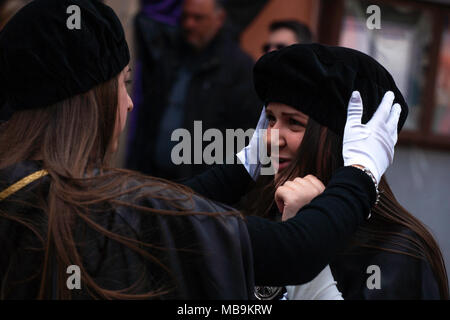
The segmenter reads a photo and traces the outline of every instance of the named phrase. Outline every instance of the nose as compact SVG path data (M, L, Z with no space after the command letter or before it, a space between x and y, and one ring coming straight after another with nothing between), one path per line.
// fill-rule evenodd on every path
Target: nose
M284 130L279 126L278 122L273 126L268 128L268 133L267 131L268 137L268 147L270 148L272 144L278 145L279 150L285 146L286 146L286 140L284 134ZM278 140L277 138L278 135Z
M134 109L134 105L133 101L130 96L128 96L129 102L128 112L130 112Z

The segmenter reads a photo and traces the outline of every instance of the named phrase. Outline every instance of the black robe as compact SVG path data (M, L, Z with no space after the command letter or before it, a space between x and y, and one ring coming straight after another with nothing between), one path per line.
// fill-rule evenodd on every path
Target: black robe
M277 223L257 217L249 217L245 220L233 215L208 216L202 215L166 215L142 212L128 207L111 208L107 206L93 209L91 217L107 230L163 248L147 247L147 251L162 262L172 273L167 273L156 263L144 259L124 246L102 235L78 220L74 233L87 271L102 288L114 290L126 288L137 281L141 285L135 291L143 292L169 285L170 293L161 297L165 299L253 299L253 285L294 285L310 281L328 264L342 245L346 243L364 219L375 200L374 186L369 177L360 170L353 168L343 168L334 175L324 193L302 210L302 214L284 223ZM43 261L42 247L36 236L23 226L11 220L0 217L0 283L3 298L36 298L41 275L39 271ZM51 178L47 176L32 183L0 202L0 211L8 212L26 218L45 239L47 231L46 215L29 205L46 199ZM211 192L222 197L221 201L231 200L251 179L245 175L242 167L221 166L191 181L189 185L200 191L204 186ZM192 203L181 201L166 202L158 197L144 197L134 204L157 209L176 210L175 203L182 206L192 205L193 211L222 213L232 211L230 207L193 194ZM0 171L0 192L25 177L43 168L39 162L26 161ZM157 183L149 189L154 195L179 199L182 195L175 190L168 190L165 183ZM87 298L86 286L82 286L82 290L73 292L74 298ZM127 183L130 187L142 183L131 179ZM226 193L222 186L228 185L233 187ZM120 199L129 202L132 194ZM146 182L155 182L154 178L148 177ZM56 282L54 278L51 283L54 287Z

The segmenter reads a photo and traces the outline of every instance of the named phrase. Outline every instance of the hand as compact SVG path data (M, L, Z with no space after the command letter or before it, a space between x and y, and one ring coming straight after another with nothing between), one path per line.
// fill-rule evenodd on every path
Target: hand
M284 221L295 216L302 207L310 203L313 199L324 191L325 187L321 181L312 175L309 175L304 178L297 178L292 181L288 181L282 186L278 187L275 193L275 201L280 212L282 212L282 220Z
M268 121L266 117L266 112L264 107L261 114L255 131L252 137L248 146L247 146L238 153L237 152L237 156L244 166L251 177L256 181L261 171L261 161L259 152L263 143L263 136L260 130L263 129L267 129L268 125Z
M371 171L378 183L379 183L382 176L393 161L394 151L394 147L397 141L397 129L401 108L399 104L392 106L395 96L390 90L385 94L381 103L370 121L365 125L361 123L361 119L363 112L363 105L361 97L358 91L354 91L352 95L348 107L347 121L344 132L343 145L344 166L357 165L365 167Z

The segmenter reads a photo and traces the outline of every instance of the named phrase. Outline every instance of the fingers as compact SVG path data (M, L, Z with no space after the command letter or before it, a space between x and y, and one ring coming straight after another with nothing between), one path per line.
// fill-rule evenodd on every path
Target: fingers
M402 110L400 105L397 103L392 107L387 123L387 127L390 133L397 133L398 131L398 124L401 113Z
M361 120L363 112L363 106L361 97L359 92L358 91L354 91L348 105L347 118L347 124L361 124Z
M322 193L325 189L325 187L323 183L316 177L312 175L307 175L304 179L308 181L313 185L314 185L319 193Z
M284 203L286 195L286 193L290 191L289 188L288 188L284 186L280 186L282 187L278 187L275 193L275 201L278 208L279 212L283 213L284 209Z
M391 91L387 91L389 92L386 92L381 102L372 118L369 122L369 123L373 123L377 122L386 123L391 111L392 107L395 97L394 93Z
M299 178L294 179L295 184L299 190L303 191L303 192L309 188L310 188L315 191L315 193L319 194L323 192L325 188L323 184L319 179L312 175L308 175L303 178Z

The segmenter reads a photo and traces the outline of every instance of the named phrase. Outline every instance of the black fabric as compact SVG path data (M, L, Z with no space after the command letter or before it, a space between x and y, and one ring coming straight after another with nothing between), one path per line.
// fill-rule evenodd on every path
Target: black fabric
M84 93L119 74L129 62L130 54L121 23L111 8L96 0L34 0L15 15L0 33L0 103L7 104L7 108L11 111L45 107L79 94ZM67 26L67 21L71 15L67 13L67 8L72 5L80 7L81 19L81 29L70 30ZM10 117L10 112L2 111L2 117Z
M364 108L363 112L362 123L367 123L373 115L387 90L393 91L395 95L395 102L399 103L402 109L398 127L399 133L405 122L408 114L408 106L391 75L384 67L368 55L352 49L340 47L335 47L318 44L297 44L267 54L260 58L254 68L254 80L256 90L259 96L265 103L274 102L284 103L295 108L311 117L319 123L329 128L342 137L346 121L348 103L353 91L358 90L361 95Z
M238 204L241 199L255 184L245 167L241 164L237 163L237 157L235 157L235 164L219 165L214 166L208 170L190 179L180 181L180 183L189 187L193 190L205 197L231 206Z
M295 217L282 223L273 222L256 216L247 216L247 225L253 247L253 251L256 285L275 286L301 284L311 281L335 256L338 251L344 248L357 228L364 220L375 201L375 188L369 176L360 170L352 167L345 167L338 170L333 176L323 194L314 199L310 204L302 208ZM227 205L233 205L246 192L243 192L250 183L251 178L241 175L243 166L229 166L223 165L211 169L199 176L184 182L198 193L209 197L214 200L227 201Z
M412 256L405 254L365 248L352 247L341 254L338 254L334 260L330 263L330 267L338 288L345 300L437 300L441 299L438 283L429 262L425 259ZM371 276L375 273L367 268L371 266L379 266L380 288L369 288L367 282L372 283ZM392 230L392 232L399 232L404 235L418 240L418 236L411 231L403 227L394 226L396 230ZM391 249L407 250L406 253L414 255L414 252L410 249L411 245L405 244L403 247L395 248L391 245ZM383 241L383 246L386 247L387 241ZM394 240L399 241L398 237ZM385 229L389 226L384 226Z
M136 19L137 40L142 71L142 100L135 100L135 108L132 115L132 125L133 131L130 135L127 163L127 167L151 175L174 180L190 178L204 171L209 166L205 164L186 164L176 165L170 163L170 169L162 168L157 164L156 157L161 157L156 152L156 143L163 114L169 104L168 100L179 68L187 63L192 66L194 62L197 67L193 72L188 87L188 92L184 102L184 116L181 128L187 129L194 140L194 121L202 121L203 132L212 128L219 129L225 138L226 129L244 129L253 128L262 109L262 105L253 89L252 74L253 62L225 32L220 32L204 51L197 53L183 41L179 29L159 23L141 14ZM204 143L202 150L210 143ZM224 159L226 154L224 142ZM194 154L191 149L192 159Z
M172 289L170 293L159 298L164 299L251 299L253 294L253 267L250 240L244 220L240 217L227 215L216 216L196 215L166 215L143 212L127 207L110 208L106 206L92 208L94 213L89 217L109 231L153 245L152 247L141 247L160 261L171 271L170 275L153 261L145 260L138 254L116 241L109 239L93 229L83 221L78 221L74 229L74 236L87 271L102 288L113 290L124 289L139 281L135 293L141 293L163 287ZM35 234L17 222L0 217L0 285L2 298L11 299L36 299L40 281L39 269L43 262L43 251L32 248L42 248L42 244ZM30 206L45 200L51 178L47 176L33 183L4 200L0 202L0 211L9 213L26 218L28 223L33 226L43 239L47 238L47 223L45 214ZM163 210L180 210L180 204L183 208L201 212L222 213L233 209L194 195L192 202L176 202L168 203L160 199L164 197L179 199L183 197L175 191L167 190L166 185L148 178L146 182L153 185L140 190L151 193L159 196L154 198L144 197L133 204ZM0 171L0 191L26 176L42 168L39 162L26 161ZM73 290L74 299L88 299L86 283L82 282L82 290ZM122 197L118 200L130 203L133 197L140 196L135 193ZM130 178L127 187L132 187L142 183Z
M373 222L373 218L368 220L361 220L357 214L359 210L367 210L360 197L365 193L370 196L370 205L374 200L373 185L361 171L350 168L344 168L335 175L324 193L325 197L313 200L312 207L306 207L294 218L286 222L284 226L258 217L249 217L247 224L252 243L255 268L255 281L257 285L280 285L294 282L303 283L312 280L327 260L338 287L345 300L408 299L440 299L438 284L428 261L407 255L384 251L344 245L334 253L337 240L326 237L335 237L337 233L329 234L329 230L342 231L347 228L347 233L354 233L354 222L358 221L360 227ZM184 183L199 193L209 197L233 205L245 192L245 188L251 186L252 180L248 174L242 175L242 166L218 166ZM368 289L367 281L371 274L367 272L367 268L374 265L379 266L381 273L381 289ZM384 225L383 228L390 227L392 232L398 232L412 238L418 238L411 230L394 225ZM404 250L410 246L405 243L401 248L390 247L390 249ZM295 240L296 236L305 237L303 241ZM344 243L349 241L348 235L344 235ZM344 201L339 205L335 205L334 201ZM379 244L386 248L386 240ZM278 255L278 261L271 258ZM276 215L280 214L275 207ZM396 241L402 243L397 236ZM326 218L327 213L332 219ZM324 221L319 222L317 218ZM358 210L356 206L361 206Z
M122 207L116 209L94 208L97 214L90 216L108 230L149 243L166 248L166 251L148 247L149 253L160 259L171 271L175 281L157 265L142 260L140 256L123 246L102 236L82 222L75 227L75 237L83 245L79 246L88 271L104 288L117 289L128 287L146 271L146 281L140 280L140 291L154 289L166 283L175 284L174 290L163 299L252 299L255 278L256 284L267 285L299 284L312 280L333 257L337 248L343 245L364 218L375 199L374 187L369 177L356 168L343 168L336 173L324 194L315 199L295 217L284 223L276 223L257 217L249 217L246 224L243 219L233 216L178 216L142 213L134 209ZM0 246L2 253L0 260L0 275L10 269L9 279L13 281L23 280L35 274L43 259L42 252L30 249L41 245L33 233L14 221L0 218ZM50 176L39 180L0 203L0 209L26 216L28 220L44 238L47 231L44 213L23 204L28 202L35 203L46 198ZM41 169L39 162L27 161L0 171L0 182L3 189L31 173ZM13 288L1 283L7 298L35 298L40 281L38 276ZM167 190L156 182L151 191L158 195L159 199L144 197L136 204L159 209L174 209L171 204L163 201L159 197L181 198L176 192ZM194 195L191 209L206 212L219 212L232 211L230 207ZM87 298L86 291L74 292L76 298ZM130 178L129 188L141 183ZM119 200L130 201L136 193Z

